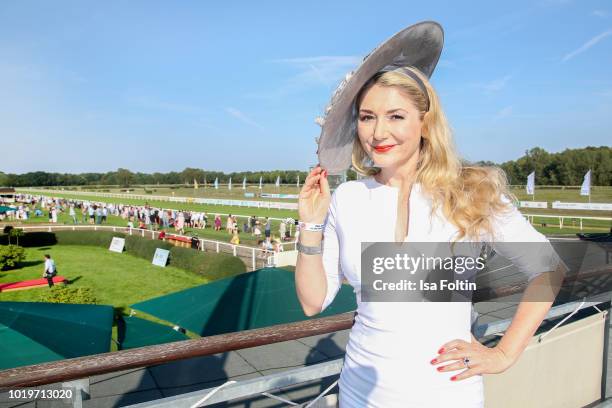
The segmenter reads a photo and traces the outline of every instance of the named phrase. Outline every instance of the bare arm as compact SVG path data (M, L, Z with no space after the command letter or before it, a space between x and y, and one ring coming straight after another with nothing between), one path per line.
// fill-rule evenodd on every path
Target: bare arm
M518 359L529 343L532 337L550 309L561 287L566 271L564 264L561 262L555 271L544 273L532 279L527 287L515 314L511 324L500 341L497 346L513 363Z
M295 274L295 279L297 295L304 312L308 316L312 316L321 312L321 307L324 301L327 291L327 281L325 275L321 254L307 255L302 253L298 253ZM302 231L299 238L301 243L306 246L320 246L322 239L322 232Z
M324 267L322 254L308 254L298 253L295 274L296 293L306 316L312 316L321 312L327 293L327 279ZM318 165L307 177L300 193L298 208L301 221L320 224L324 222L330 205L331 196L325 172ZM323 241L323 232L318 232L302 230L299 235L299 240L302 245L318 247ZM329 235L329 225L326 226Z

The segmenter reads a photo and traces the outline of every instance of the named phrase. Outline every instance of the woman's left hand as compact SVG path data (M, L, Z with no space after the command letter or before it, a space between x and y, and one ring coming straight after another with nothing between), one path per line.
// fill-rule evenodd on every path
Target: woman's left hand
M460 339L456 339L446 343L442 346L437 357L431 361L431 365L440 365L436 368L441 372L465 370L450 378L452 380L462 380L475 375L500 373L506 370L516 362L509 356L505 354L503 350L498 347L491 348L483 345L472 335L472 342L470 343ZM469 359L469 367L467 370L463 360L464 356Z

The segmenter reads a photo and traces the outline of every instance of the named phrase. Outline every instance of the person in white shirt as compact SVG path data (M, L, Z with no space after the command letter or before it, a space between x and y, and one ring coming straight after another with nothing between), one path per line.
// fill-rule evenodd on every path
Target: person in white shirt
M74 204L71 204L69 208L69 214L73 221L73 224L78 224L77 219Z
M90 203L88 206L88 212L89 220L89 224L94 224L95 213L93 204Z
M326 171L317 165L309 174L299 194L299 217L306 226L299 231L298 255L295 274L297 296L306 315L314 316L331 304L345 278L355 290L358 308L347 346L339 384L339 407L484 407L484 393L482 374L502 373L516 362L554 301L520 303L514 322L498 344L492 348L482 345L471 333L471 302L364 302L361 298L361 242L481 242L484 237L489 237L495 250L500 242L547 242L546 237L534 229L510 202L511 194L503 172L500 168L471 166L462 162L454 149L450 130L436 93L425 75L413 68L406 68L410 73L392 71L378 73L365 84L355 98L356 130L352 153L353 168L367 178L341 183L331 196ZM521 254L502 254L508 258L519 258Z
M56 275L56 268L54 260L53 260L49 254L45 254L44 257L44 267L43 278L47 278L48 286L51 287L54 285L52 278Z

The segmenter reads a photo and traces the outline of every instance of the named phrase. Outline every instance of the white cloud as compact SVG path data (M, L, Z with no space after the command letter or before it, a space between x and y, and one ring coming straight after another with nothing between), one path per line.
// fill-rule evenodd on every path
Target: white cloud
M612 35L612 30L608 30L597 35L590 39L581 46L573 51L567 54L563 58L563 63L586 51L608 36Z
M364 58L358 56L314 56L310 57L304 57L277 59L268 62L278 64L282 64L292 68L297 72L278 85L278 88L269 91L257 93L252 93L245 96L257 98L278 98L289 94L296 93L315 86L332 86L338 84L345 74L358 67Z
M508 106L506 107L505 107L496 113L493 118L495 120L499 120L507 117L511 115L513 111L513 107L512 106Z
M443 58L438 61L437 67L446 68L452 68L456 67L456 65L455 61L450 60Z
M542 0L540 3L540 5L547 6L561 6L566 5L572 3L572 0Z
M487 93L491 93L498 92L505 88L507 84L512 77L513 76L509 74L504 77L492 80L488 82L481 83L477 83L476 86L483 89Z
M361 63L363 58L358 56L315 56L313 57L306 57L292 58L272 60L271 62L291 65L300 71L296 77L303 80L312 81L310 80L328 82L331 77L338 79L342 77L347 72L356 67Z
M606 18L610 16L610 12L609 12L605 10L594 10L591 14L594 16L602 18Z
M612 89L607 89L594 93L597 95L605 97L612 97Z
M265 129L261 125L251 119L245 114L241 111L232 107L226 107L226 112L240 121L251 126L263 131Z
M161 100L154 97L142 95L126 95L125 98L128 103L142 108L149 109L169 111L189 114L204 115L206 110L198 106L175 102Z

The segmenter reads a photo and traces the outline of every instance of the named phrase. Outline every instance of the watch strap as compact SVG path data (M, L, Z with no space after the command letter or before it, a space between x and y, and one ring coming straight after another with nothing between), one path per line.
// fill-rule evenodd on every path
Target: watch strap
M322 254L322 243L318 246L308 246L302 245L299 241L296 243L296 247L298 251L298 252L303 253L309 255Z

